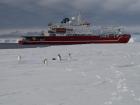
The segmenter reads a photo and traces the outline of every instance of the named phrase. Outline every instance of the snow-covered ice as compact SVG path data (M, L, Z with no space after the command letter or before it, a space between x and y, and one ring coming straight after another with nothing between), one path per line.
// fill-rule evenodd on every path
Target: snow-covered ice
M57 46L53 46L42 48L18 49L1 49L0 52L0 105L140 105L140 47L140 43L131 43L129 44L95 44L79 45ZM62 59L60 62L57 58L57 54L61 54ZM44 59L47 59L47 63L44 63ZM68 55L71 54L71 57Z

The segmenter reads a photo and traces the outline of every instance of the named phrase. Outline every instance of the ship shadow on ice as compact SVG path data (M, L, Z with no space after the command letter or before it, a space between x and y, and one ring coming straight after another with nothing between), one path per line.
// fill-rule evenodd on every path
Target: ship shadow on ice
M16 49L29 48L34 48L43 47L47 47L51 45L20 45L17 43L0 43L0 49Z

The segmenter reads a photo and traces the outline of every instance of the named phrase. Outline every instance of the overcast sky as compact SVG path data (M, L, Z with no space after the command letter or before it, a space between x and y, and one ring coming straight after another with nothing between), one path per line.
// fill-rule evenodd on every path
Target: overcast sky
M133 26L140 25L140 20L139 22L140 16L140 0L0 0L0 28L14 28L18 27L22 28L27 27L47 27L48 22L52 22L61 21L61 18L72 16L76 15L79 11L85 20L86 19L97 25L120 25Z

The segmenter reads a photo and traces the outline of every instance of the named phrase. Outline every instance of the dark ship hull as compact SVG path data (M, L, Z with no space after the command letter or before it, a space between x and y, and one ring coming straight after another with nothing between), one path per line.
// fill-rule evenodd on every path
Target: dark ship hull
M20 41L17 43L22 44L40 44L55 45L63 45L78 44L82 44L101 43L101 44L104 43L128 43L128 42L131 37L131 35L129 34L121 34L119 35L106 35L90 36L75 36L77 35L73 36L24 36L22 40L18 40Z

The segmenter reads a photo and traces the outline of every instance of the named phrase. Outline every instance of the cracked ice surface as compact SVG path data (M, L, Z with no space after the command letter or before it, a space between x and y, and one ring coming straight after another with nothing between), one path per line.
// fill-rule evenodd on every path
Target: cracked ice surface
M105 45L101 44L78 45L60 46L54 46L43 48L17 49L10 49L0 50L0 105L140 105L140 48L140 43L132 43L130 44L109 44ZM57 55L60 54L62 58L62 61L57 60ZM47 60L45 64L43 62L45 58ZM71 57L69 57L69 53L71 53Z

